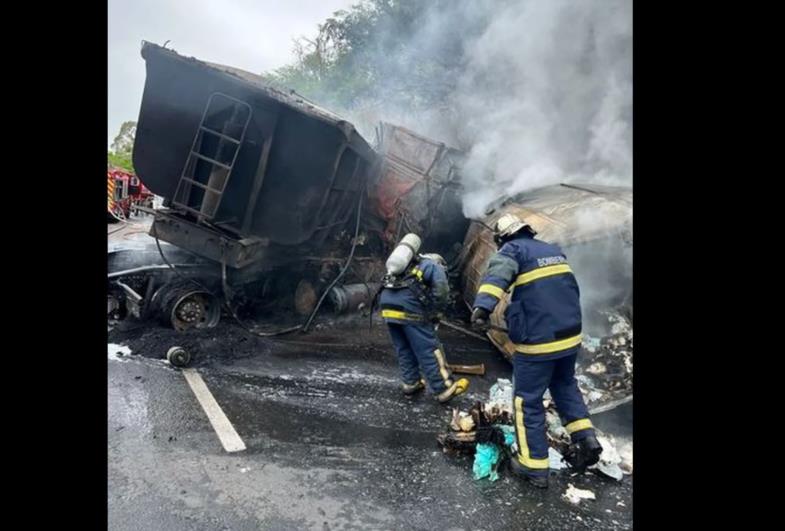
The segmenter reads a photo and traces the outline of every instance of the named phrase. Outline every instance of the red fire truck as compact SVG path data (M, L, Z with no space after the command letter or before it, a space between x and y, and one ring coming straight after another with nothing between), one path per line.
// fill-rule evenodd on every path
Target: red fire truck
M136 175L118 168L108 168L107 177L108 204L107 205L108 216L110 220L127 219L135 206L144 206L152 208L154 194L148 189L144 185Z

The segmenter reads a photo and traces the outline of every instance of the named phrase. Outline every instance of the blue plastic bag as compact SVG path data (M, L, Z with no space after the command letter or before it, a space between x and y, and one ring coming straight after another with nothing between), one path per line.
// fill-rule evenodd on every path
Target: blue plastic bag
M497 481L499 477L495 467L499 460L500 454L499 448L494 443L477 443L473 467L474 480L478 480L487 477L492 481Z

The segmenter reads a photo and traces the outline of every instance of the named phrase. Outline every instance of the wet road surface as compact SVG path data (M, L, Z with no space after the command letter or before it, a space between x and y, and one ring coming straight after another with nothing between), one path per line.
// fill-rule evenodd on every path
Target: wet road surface
M216 330L180 333L160 327L124 325L110 330L110 342L130 346L132 355L111 355L108 362L109 517L110 529L234 529L628 529L632 527L632 478L617 482L591 475L576 477L552 474L548 491L536 490L504 471L497 482L472 480L472 458L444 455L434 436L447 429L451 411L426 393L410 400L400 395L396 361L383 326L377 325L369 333L366 318L363 324L334 322L308 335L284 336L286 343L253 337L227 319ZM246 445L247 450L227 454L181 372L161 359L171 345L187 346L194 355L194 366ZM453 403L467 409L474 400L484 400L497 377L510 377L510 364L482 342L446 330L440 332L451 363L486 363L485 377L470 376L470 392ZM594 418L600 428L630 432L631 415L619 411ZM594 491L597 499L575 506L560 498L569 484ZM341 347L304 345L301 341L341 342Z

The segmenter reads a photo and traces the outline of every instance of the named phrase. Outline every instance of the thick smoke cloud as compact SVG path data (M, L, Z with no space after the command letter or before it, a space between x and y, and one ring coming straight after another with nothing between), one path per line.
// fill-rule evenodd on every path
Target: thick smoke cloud
M468 156L461 169L464 188L463 209L466 217L479 218L491 202L542 186L562 183L632 186L632 0L431 0L424 16L418 15L415 31L401 36L394 27L376 27L366 57L380 69L371 91L339 110L356 124L365 138L373 138L374 127L381 120L396 123L464 150ZM587 332L603 334L607 321L596 311L632 302L632 247L622 238L611 238L565 249L580 284ZM579 224L585 229L618 224L617 217L608 218L588 204ZM329 92L318 100L331 104ZM396 0L413 4L416 0Z
M469 151L463 174L465 190L464 211L468 217L478 217L492 200L544 185L579 181L600 184L632 185L632 0L526 0L458 1L436 2L404 46L392 47L395 37L382 31L376 36L378 61L385 65L387 82L378 82L374 95L346 110L365 134L380 118L401 124ZM432 90L435 83L445 96L438 104L418 105L417 94ZM444 68L423 73L418 67L417 57L433 59Z
M468 124L474 139L465 173L468 192L465 208L466 215L478 215L487 202L503 193L514 194L537 186L581 180L606 184L631 184L632 169L631 130L631 2L627 0L568 1L564 0L530 0L511 3L499 12L482 35L468 49L469 62L452 101L471 119ZM490 171L491 190L487 190L489 179L482 174Z

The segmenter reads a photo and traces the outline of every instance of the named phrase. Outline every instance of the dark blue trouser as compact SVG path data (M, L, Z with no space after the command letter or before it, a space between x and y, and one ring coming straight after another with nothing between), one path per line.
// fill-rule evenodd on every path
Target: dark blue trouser
M404 383L409 384L416 383L420 378L420 372L424 375L432 392L438 394L453 384L446 360L443 349L436 335L432 324L426 323L399 324L388 322L388 328L394 346L397 352L401 376Z
M543 404L543 394L549 388L562 422L574 442L594 434L587 407L584 402L575 378L576 353L559 359L545 361L529 359L522 355L516 355L514 359L514 411L516 435L519 450L518 459L529 474L538 475L548 473L548 444L546 434L545 411Z

